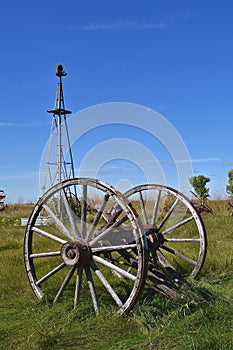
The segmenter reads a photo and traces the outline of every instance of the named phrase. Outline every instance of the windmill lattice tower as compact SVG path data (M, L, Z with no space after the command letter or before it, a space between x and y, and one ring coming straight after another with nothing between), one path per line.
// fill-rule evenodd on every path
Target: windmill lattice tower
M44 181L41 189L43 193L48 189L57 183L60 183L61 181L75 177L73 158L72 153L66 116L72 113L70 111L65 109L64 97L63 92L62 82L62 78L68 74L63 70L63 65L56 65L56 75L58 78L58 84L54 108L46 112L52 113L52 122L50 130L50 136L48 144L48 148ZM63 150L64 142L68 150L67 154L64 154L64 148Z

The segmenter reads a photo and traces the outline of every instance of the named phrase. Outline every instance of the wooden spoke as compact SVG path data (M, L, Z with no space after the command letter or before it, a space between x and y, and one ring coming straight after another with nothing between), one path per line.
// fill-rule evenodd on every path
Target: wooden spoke
M123 249L119 251L119 254L123 257L125 261L127 261L126 265L128 265L132 267L133 268L137 269L137 259L133 253L133 251L129 251L125 249Z
M63 262L52 270L37 281L36 284L38 286L43 282L55 274L59 271L64 267L65 267L65 263Z
M191 259L184 255L176 251L175 250L165 246L161 246L161 248L165 250L173 255L174 255L189 263L193 265L196 265L196 261L195 261L192 259Z
M70 280L73 275L76 268L75 264L74 266L71 267L70 270L66 276L60 288L53 301L53 303L56 303L63 292L64 290L67 286Z
M148 274L147 279L151 281L154 284L152 285L148 283L148 287L153 290L167 297L174 298L178 296L178 294L174 288L174 286L171 279L169 278L168 280L167 274L166 274L160 269L154 267L154 266L149 264L148 269Z
M68 237L69 239L73 239L73 237L70 233L70 232L65 226L58 218L49 207L45 204L43 204L43 208L45 209L49 216L51 216L56 226L62 231L64 235Z
M81 232L83 239L86 235L86 224L87 206L87 185L85 184L81 187L83 187L82 196L82 200L81 217Z
M100 280L108 292L112 297L113 299L119 307L122 307L123 305L122 301L120 299L110 284L103 275L102 273L94 262L92 261L90 264L93 270Z
M137 280L136 279L136 276L115 265L108 261L98 256L95 256L94 254L93 259L97 262L98 262L114 271L114 270L120 274L121 275L133 281Z
M194 219L194 218L195 217L191 216L187 218L178 223L171 227L163 231L162 232L163 236L164 235L183 225L190 221Z
M75 221L74 214L72 211L72 210L68 201L67 196L64 189L62 189L62 196L65 206L66 210L69 220L70 223L75 237L80 238L81 236L79 232L78 228Z
M50 252L38 253L30 254L30 258L40 258L47 257L60 256L61 252L60 254L60 251L55 251L57 252Z
M98 305L96 293L94 284L92 276L89 265L85 265L84 267L88 283L91 296L93 304L94 310L97 314L98 312Z
M67 242L66 240L60 239L60 238L53 235L43 230L36 227L32 227L32 231L34 231L40 234L41 235L46 237L58 243L63 244Z
M143 217L145 224L148 224L148 220L145 207L145 204L142 193L140 190L139 195L141 208Z
M122 217L122 218L118 220L117 218L116 223L114 226L114 228L116 228L123 224L123 223L129 219L127 218L129 217L126 216Z
M77 268L77 274L75 287L74 302L74 308L76 308L78 304L79 300L80 293L82 281L83 269L83 267L82 266Z
M90 239L93 233L96 228L101 217L103 213L109 199L109 194L106 194L104 197L104 199L94 220L87 234L85 239L88 240Z
M157 250L156 253L159 261L169 274L170 275L174 278L179 278L179 280L181 276L178 273L172 264L171 264L160 250Z
M128 218L129 217L125 216L123 218L117 221L116 221L110 226L103 230L99 235L89 242L90 246L92 247L99 241L104 239L107 234L108 234L114 229L118 227L125 222Z
M170 238L169 240L169 238L164 241L168 242L172 242L177 243L181 242L182 244L182 242L186 243L195 242L200 243L200 238Z
M158 193L158 195L155 201L153 212L152 220L151 224L154 226L155 225L158 213L159 206L161 194L161 190L159 190Z
M175 208L178 203L179 199L177 198L176 200L169 210L166 214L165 216L157 228L159 232L160 229L161 230L162 227L171 215L173 212Z
M137 247L136 243L134 244L129 244L113 246L106 246L98 247L94 248L94 246L91 250L93 254L96 253L102 253L106 252L117 251L126 249L130 249L130 248L132 249Z

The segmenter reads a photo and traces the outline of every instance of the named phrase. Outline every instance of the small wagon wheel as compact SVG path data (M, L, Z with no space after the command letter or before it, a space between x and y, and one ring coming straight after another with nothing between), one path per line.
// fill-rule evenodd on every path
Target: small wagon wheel
M25 234L24 247L24 258L26 271L30 286L37 299L45 298L53 303L63 300L72 300L75 307L87 302L89 296L93 310L97 313L101 305L110 304L116 305L116 313L121 314L130 310L138 299L143 288L147 272L148 255L147 250L147 243L141 223L136 213L129 205L125 197L111 186L95 179L83 178L76 178L59 183L47 191L39 200L35 206L29 219ZM107 222L103 218L102 213L110 207L116 208ZM46 214L47 222L41 227L41 218ZM124 254L118 254L123 250ZM75 192L75 196L70 194Z
M205 228L202 220L198 212L186 196L176 190L166 186L154 184L145 184L131 189L123 194L128 198L139 214L144 226L145 233L148 239L148 243L150 254L149 258L148 277L156 283L162 285L162 290L167 294L172 294L173 292L169 287L168 281L176 281L186 276L196 277L202 268L206 255L207 241Z
M5 198L6 196L4 192L4 190L0 190L0 211L3 211L7 206L8 205L4 203Z

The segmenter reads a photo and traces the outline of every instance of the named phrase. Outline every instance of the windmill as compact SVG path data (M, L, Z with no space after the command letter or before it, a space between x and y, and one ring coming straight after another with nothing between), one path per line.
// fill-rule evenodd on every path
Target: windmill
M43 193L48 189L57 183L59 183L64 180L75 177L73 159L69 135L67 120L67 115L71 114L71 111L65 109L64 97L63 93L62 78L68 74L63 70L63 66L60 64L56 66L56 75L58 78L58 83L54 108L46 111L52 114L52 122L50 130L50 135L48 143L48 147L46 165L44 180L41 189ZM64 154L64 142L68 150L67 154Z

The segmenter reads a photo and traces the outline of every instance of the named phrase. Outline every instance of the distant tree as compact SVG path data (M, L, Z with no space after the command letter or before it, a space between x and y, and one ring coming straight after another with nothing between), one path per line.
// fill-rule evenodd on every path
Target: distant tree
M228 195L229 193L230 198L233 199L233 169L231 169L228 173L228 183L226 187L226 191Z
M209 193L209 188L206 188L206 184L210 181L210 178L204 176L204 175L200 175L198 176L194 176L189 179L189 181L193 188L197 196L199 196L202 201L205 202L206 202L208 197L210 196Z

